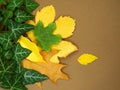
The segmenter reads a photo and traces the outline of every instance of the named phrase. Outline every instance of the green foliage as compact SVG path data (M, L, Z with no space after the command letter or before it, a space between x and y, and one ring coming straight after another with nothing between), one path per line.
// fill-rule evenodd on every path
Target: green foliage
M48 79L49 78L44 75L32 70L26 70L24 74L24 84L32 84L36 82L40 82Z
M17 10L15 13L16 19L15 17L15 21L20 23L34 18L34 16L33 15L21 10Z
M17 8L20 8L18 7L22 6L24 0L10 0L7 7L8 9L13 11L14 10Z
M23 78L22 79L22 74L15 74L17 75L10 76L6 75L3 79L3 82L1 83L1 87L6 89L15 90L27 90L27 89L23 84L22 82ZM14 77L13 78L13 76L14 76Z
M39 21L35 28L34 33L36 39L38 43L42 48L42 49L47 51L50 52L50 47L55 44L59 43L61 41L61 37L58 35L54 35L53 33L56 28L56 24L54 23L49 24L47 27L44 27L42 22Z
M13 53L12 52L14 51L11 50L7 50L9 51L5 51L4 56L6 59L11 59L13 57Z
M17 42L19 38L21 35L25 35L25 33L32 29L34 29L34 26L29 24L25 24L26 21L34 18L34 16L30 13L38 7L38 4L32 0L0 0L0 87L1 87L6 90L6 89L13 90L27 90L27 87L26 89L25 85L30 84L32 84L36 82L40 82L45 80L48 79L46 76L39 73L35 71L26 69L22 67L21 61L27 57L28 57L31 52L31 51L25 48L24 48Z
M10 75L14 73L14 70L13 70L15 67L15 62L14 62L7 60L3 60L1 56L0 58L0 82L2 80L5 75Z
M3 45L3 49L6 50L10 49L12 46L11 38L10 37L9 33L5 32L6 33L0 33L0 43L2 47Z
M10 31L9 30L9 35L13 40L18 41L16 40L20 37L19 36L30 30L34 28L34 26L32 25L20 23L15 23L17 22L10 21L10 24L9 22L8 27Z
M0 30L1 30L6 26L4 25L8 26L8 24L12 18L13 21L19 22L17 23L22 23L26 21L34 18L34 16L30 13L33 11L40 5L33 0L1 0L0 3L1 4L0 11L0 20L4 26L3 27L2 26ZM5 5L3 4L8 3Z
M0 0L0 6L1 4L6 5L6 0Z
M29 12L35 11L33 10L39 6L40 5L32 0L25 0L26 11Z
M4 19L2 19L3 24L6 25L9 19L13 16L13 12L8 10L1 10L1 13Z
M0 55L2 52L2 47L0 45Z
M21 47L19 43L17 43L13 49L14 49L14 53L13 60L16 60L17 63L20 63L21 61L22 60L28 56L31 52L31 51L25 48Z

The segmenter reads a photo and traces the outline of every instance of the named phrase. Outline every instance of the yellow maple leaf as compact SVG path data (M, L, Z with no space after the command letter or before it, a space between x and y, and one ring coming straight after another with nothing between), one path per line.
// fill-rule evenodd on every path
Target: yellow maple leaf
M91 54L83 54L78 58L78 62L83 65L89 65L87 64L91 63L97 59L99 58Z
M44 23L44 27L45 27L49 24L53 22L55 18L55 9L52 5L48 5L50 6L47 6L42 9L37 11L35 15L35 21L36 25L39 21L42 21L43 25Z
M47 63L37 62L33 62L29 60L26 59L22 61L23 67L27 69L31 69L46 75L47 76L48 76L51 81L55 82L59 79L64 79L68 80L69 79L68 75L67 75L60 70L64 67L66 66L62 64L49 63L51 62Z
M75 29L75 20L68 16L64 16L63 18L62 16L60 17L55 21L56 25L57 26L55 31L54 34L58 34L61 35L62 38L66 38L70 37L73 33Z
M66 38L70 37L75 29L75 20L69 16L63 16L65 17L60 16L60 18L59 18L55 21L56 25L56 31L55 29L54 34L57 34L61 35L62 38ZM35 25L39 22L37 21L41 21L43 24L45 28L48 24L49 24L53 22L54 22L55 17L56 13L55 12L55 7L54 9L53 5L48 5L50 6L47 6L43 8L42 9L37 11L35 15L35 21L29 20L27 23L34 25ZM33 30L32 30L27 33L28 37L32 40L30 41L36 41L33 33Z

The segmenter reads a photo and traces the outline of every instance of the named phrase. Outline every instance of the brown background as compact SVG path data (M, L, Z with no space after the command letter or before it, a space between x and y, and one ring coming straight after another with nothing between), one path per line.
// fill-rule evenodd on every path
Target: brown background
M57 13L56 19L61 15L69 15L76 19L76 29L73 36L72 37L68 39L74 43L79 47L79 51L76 52L61 62L68 64L68 65L64 70L64 72L68 73L70 75L71 79L72 80L67 81L63 80L58 80L57 84L53 84L50 80L43 82L43 89L46 90L120 90L120 74L119 70L120 66L120 42L119 38L120 34L120 0L35 0L40 2L41 6L39 7L41 8L44 6L52 4L55 6L56 10L56 15ZM77 61L77 58L84 53L90 53L94 54L99 57L99 59L93 63L88 65L89 66L84 66L80 65ZM40 90L35 86L31 85L33 86L28 86L30 90Z

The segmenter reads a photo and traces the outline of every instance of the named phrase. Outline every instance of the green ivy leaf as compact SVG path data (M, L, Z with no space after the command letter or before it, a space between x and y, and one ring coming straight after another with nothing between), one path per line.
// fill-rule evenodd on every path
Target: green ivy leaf
M20 23L34 18L34 16L33 15L21 10L17 10L15 13L16 19L15 17L15 21Z
M42 49L47 51L50 52L50 47L55 44L57 44L61 41L61 37L58 35L54 35L53 32L55 30L56 26L56 24L54 23L49 24L47 27L44 27L42 23L42 22L39 21L36 26L34 31L34 35L38 43L42 48Z
M7 75L12 74L13 74L13 71L15 67L15 63L12 61L7 61L3 60L0 56L0 81L5 75L9 74Z
M0 5L6 5L6 0L0 0Z
M8 75L7 75L4 77L0 86L3 88L13 90L27 90L27 88L23 85L22 81L23 79L22 78L22 74L16 74L12 76Z
M19 37L20 36L30 30L34 28L34 26L33 25L25 24L21 24L11 21L10 22L8 27L10 30L9 34L13 40L17 41Z
M25 0L26 11L30 13L31 12L35 10L39 5L38 3L32 0Z
M19 63L28 56L31 52L31 51L25 48L21 47L22 46L18 43L15 45L14 52L13 60L17 61L17 63Z
M37 82L41 82L48 79L48 77L35 71L31 70L26 70L24 74L24 82L25 86L27 84L33 84Z
M10 36L8 33L0 33L0 43L5 50L7 50L11 48L12 46L12 44Z
M24 0L9 0L8 6L7 7L8 9L13 11L14 10L16 9L14 8L19 8L23 3Z
M2 16L1 20L5 26L7 23L9 18L10 18L13 16L13 12L9 10L1 10L1 14L3 17Z
M4 57L7 59L11 59L13 55L13 51L11 50L9 50L5 52Z
M15 72L19 74L20 73L24 72L25 70L22 65L21 63L18 63L16 68L15 71Z
M9 10L1 10L1 14L6 18L11 18L13 16L13 12Z

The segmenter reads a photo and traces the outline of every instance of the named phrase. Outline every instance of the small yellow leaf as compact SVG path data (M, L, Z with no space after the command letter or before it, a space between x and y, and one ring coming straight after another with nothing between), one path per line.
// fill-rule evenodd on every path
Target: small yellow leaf
M41 10L36 12L35 19L36 24L39 22L37 21L41 21L44 25L45 28L48 24L49 24L53 22L55 18L55 8L51 5L49 6L47 6L42 9Z
M67 38L71 36L72 35L75 28L75 20L68 16L63 17L61 16L62 17L58 18L59 19L55 21L56 25L56 29L54 33L55 34L57 34L61 35L62 38Z
M76 51L77 50L78 50L76 46L70 42L66 41L62 41L57 45L52 46L52 49L60 51L56 54L54 55L50 58L51 63L52 62L55 63L59 63L59 61L58 57L64 58L68 56L70 54Z
M83 54L78 58L78 62L83 65L89 65L87 64L91 63L97 59L99 58L91 54Z
M34 62L46 62L42 59L44 58L40 55L39 51L40 53L40 48L34 43L30 41L30 40L23 36L21 36L18 41L22 47L26 48L32 51L32 53L26 58Z

